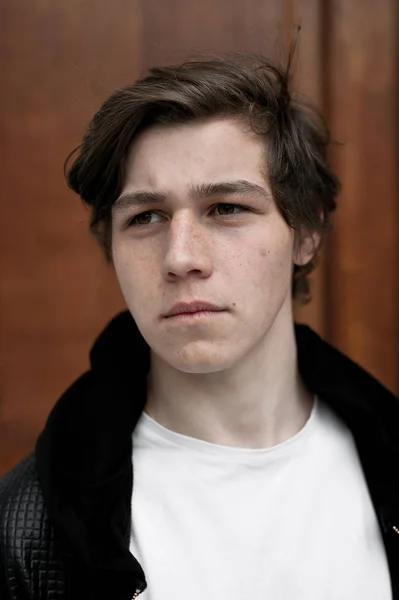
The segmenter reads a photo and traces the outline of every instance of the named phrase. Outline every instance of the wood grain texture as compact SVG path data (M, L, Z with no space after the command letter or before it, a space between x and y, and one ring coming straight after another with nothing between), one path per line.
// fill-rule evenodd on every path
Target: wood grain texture
M3 2L0 9L0 67L2 75L0 173L1 177L0 296L1 331L0 336L0 425L9 431L8 439L20 430L22 439L33 440L43 425L49 411L59 395L88 365L88 350L96 334L123 303L112 272L105 264L94 242L87 233L88 214L77 197L68 190L63 179L63 163L67 155L80 141L84 128L101 101L118 85L134 79L139 72L140 39L131 34L137 11L134 2L120 2L121 12L116 20L113 6L106 2L94 21L95 2L54 2L41 0L30 2L17 1ZM6 438L4 433L0 442L0 463L5 455L1 450ZM16 440L16 446L22 454L26 448Z
M396 0L362 1L332 0L330 8L330 41L328 64L330 81L329 110L330 123L336 139L342 142L342 146L336 146L332 156L333 164L341 179L343 187L335 222L335 229L330 247L328 297L330 325L329 336L331 341L362 364L393 390L399 392L399 214L398 163L398 4Z

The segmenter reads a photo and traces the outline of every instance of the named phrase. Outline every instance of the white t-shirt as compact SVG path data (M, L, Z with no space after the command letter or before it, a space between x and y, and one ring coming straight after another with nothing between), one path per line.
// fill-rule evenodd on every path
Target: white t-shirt
M326 404L316 400L310 418L302 430L289 440L269 449L245 449L221 446L178 434L160 425L144 412L133 434L134 480L132 504L132 532L130 549L145 571L149 588L139 597L143 600L391 600L391 585L385 552L379 528L351 432Z

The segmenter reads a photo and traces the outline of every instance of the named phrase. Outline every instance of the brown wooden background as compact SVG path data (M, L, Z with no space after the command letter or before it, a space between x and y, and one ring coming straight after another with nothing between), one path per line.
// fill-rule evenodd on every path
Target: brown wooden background
M326 246L314 286L314 302L298 315L381 379L387 386L399 393L399 206L398 89L399 13L397 0L111 0L1 0L0 7L0 211L0 320L0 474L31 449L51 407L65 387L87 367L87 351L96 333L123 304L112 274L86 230L88 214L63 182L62 167L67 153L78 144L87 122L102 100L117 87L131 82L150 65L181 60L195 47L219 51L240 50L275 54L276 42L289 40L294 24L302 24L297 71L297 86L323 108L335 138L345 144L334 149L330 158L343 183L333 235Z

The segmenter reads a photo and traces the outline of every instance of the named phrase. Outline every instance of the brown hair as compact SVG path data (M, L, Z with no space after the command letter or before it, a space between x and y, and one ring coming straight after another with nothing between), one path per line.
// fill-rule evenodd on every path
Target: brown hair
M292 98L290 91L290 58L285 69L259 56L232 56L202 61L190 61L179 65L151 69L148 75L129 86L115 92L105 101L93 118L81 145L68 158L79 152L66 174L68 184L91 208L90 228L104 249L107 259L111 260L111 218L112 206L120 194L124 180L126 156L135 136L144 129L155 123L175 124L206 117L228 116L247 120L254 131L264 138L267 158L267 173L275 201L288 225L300 234L305 231L322 234L330 229L330 214L335 208L339 182L326 163L326 150L330 140L328 129L315 108L302 98ZM307 265L294 267L292 290L293 298L306 302L309 298L307 275L315 266L315 256Z

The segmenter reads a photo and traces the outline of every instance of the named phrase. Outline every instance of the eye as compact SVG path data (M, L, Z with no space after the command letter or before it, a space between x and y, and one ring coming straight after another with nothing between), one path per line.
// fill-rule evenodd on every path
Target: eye
M152 225L163 221L164 217L159 213L152 211L147 211L130 218L127 222L127 227L144 226ZM243 211L248 211L248 209L241 205L228 203L219 203L211 209L211 214L218 216L232 216Z
M218 216L228 216L236 214L237 214L237 212L248 210L246 208L240 205L236 204L223 203L219 203L213 208L213 212Z
M148 211L139 214L129 220L127 224L130 226L150 225L158 222L162 220L162 216L152 211Z

